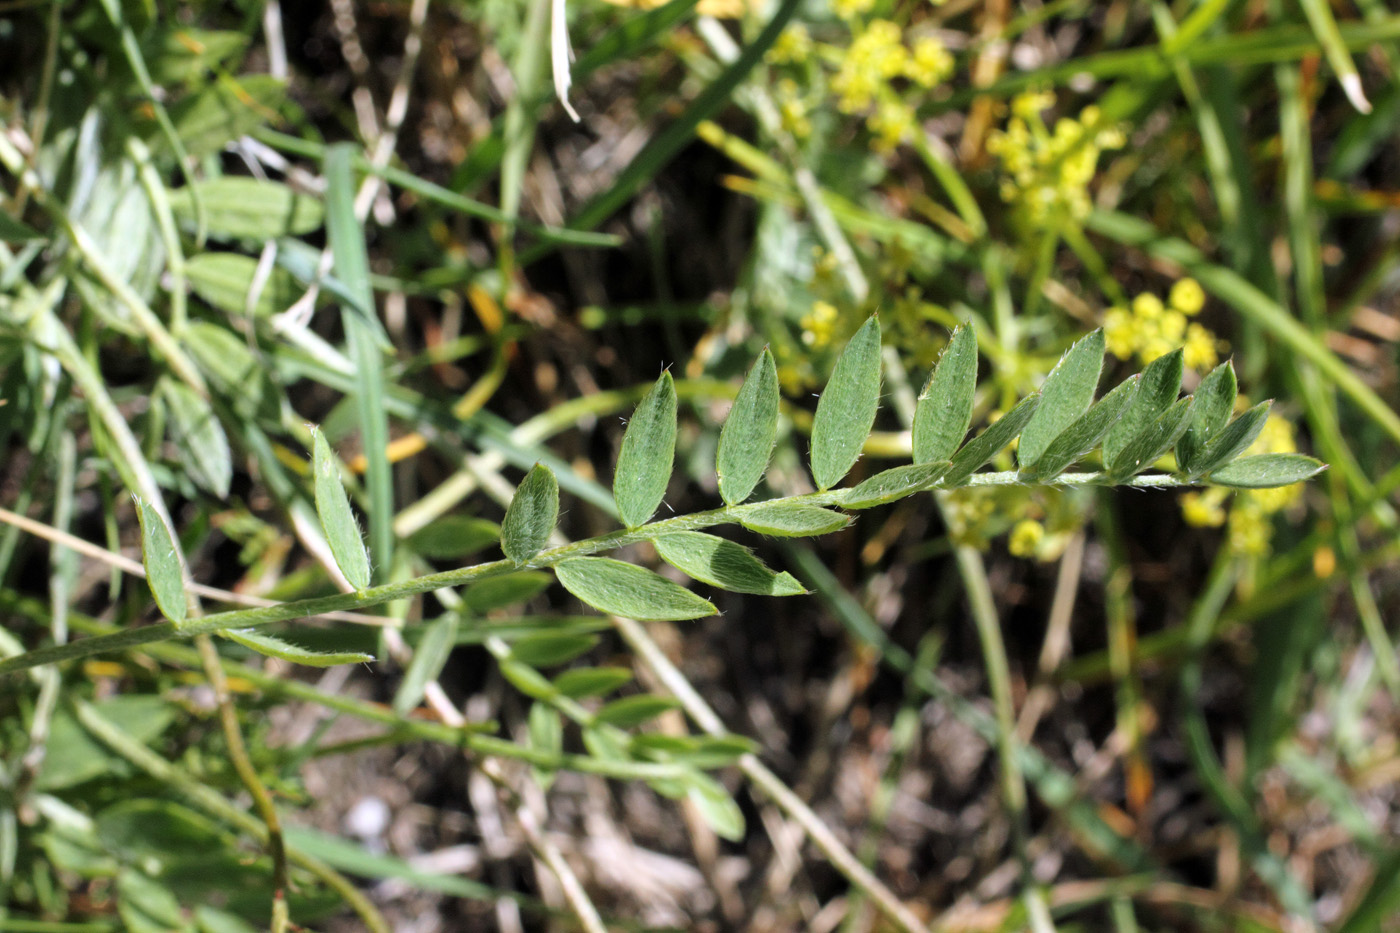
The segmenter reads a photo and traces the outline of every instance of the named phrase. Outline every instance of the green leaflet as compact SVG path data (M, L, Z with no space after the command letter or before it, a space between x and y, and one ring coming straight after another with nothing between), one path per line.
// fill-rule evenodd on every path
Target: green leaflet
M1096 391L1103 363L1105 340L1102 330L1097 330L1078 341L1065 353L1047 377L1040 391L1041 402L1021 435L1018 450L1018 462L1024 466L1033 466L1056 438L1087 411Z
M209 232L216 236L254 240L260 243L283 236L295 236L305 234L321 226L324 212L320 202L281 183L236 176L228 176L197 182L192 186L170 192L169 199L174 214L192 228L195 222L194 187L203 203Z
M527 570L481 580L467 587L462 593L461 611L470 614L481 614L531 599L551 584L550 574L542 571L531 571Z
M501 547L506 556L518 565L526 563L543 548L555 526L559 509L559 488L553 472L543 464L537 463L521 482L508 508L501 527Z
M1273 488L1307 480L1327 469L1326 465L1310 457L1294 453L1274 453L1239 458L1209 474L1210 482L1238 488Z
M766 566L746 548L720 537L696 532L679 532L657 537L653 543L662 559L689 576L708 584L732 591L761 595L784 596L804 594L807 590L787 572L776 573Z
M501 529L493 522L483 519L457 515L447 515L436 520L411 534L405 542L412 551L431 560L458 560L469 556L497 542L501 536Z
M672 697L646 694L626 697L609 702L599 709L594 718L595 724L606 724L625 729L633 728L668 711L679 708L680 702Z
M978 359L976 333L970 324L956 329L918 398L912 429L913 458L916 465L948 460L960 445L970 425L974 400Z
M1058 475L1094 448L1128 408L1136 397L1139 389L1140 376L1134 375L1113 389L1083 415L1063 430L1034 462L1020 470L1022 477L1029 480L1048 480Z
M528 747L554 755L560 754L563 749L563 727L562 718L558 711L546 703L537 701L531 706L527 720ZM548 790L554 780L555 774L553 770L536 767L531 769L534 777L542 789Z
M179 456L180 463L197 485L221 499L228 497L233 468L232 457L226 435L209 402L191 388L173 379L166 378L161 381L160 390L170 416L170 434Z
M1148 468L1171 449L1190 423L1195 403L1195 396L1189 396L1176 402L1117 452L1115 458L1104 463L1106 470L1114 480L1126 479Z
M735 516L744 527L761 534L783 537L795 537L818 536L842 530L852 522L851 517L831 510L814 506L792 505L780 505L768 506L760 505L747 507Z
M742 811L724 786L710 776L697 772L691 778L686 797L698 810L710 828L720 837L733 842L743 841L745 833L745 821Z
M306 666L326 667L350 663L366 663L374 660L374 656L358 652L325 652L313 651L272 636L256 632L252 629L223 630L222 635L258 653Z
M314 432L313 451L314 494L317 510L330 547L338 567L356 591L368 587L370 580L369 560L357 521L353 514L348 497L341 481L339 464L321 430Z
M739 504L750 495L766 470L776 439L779 398L779 391L775 362L769 349L765 347L750 371L723 426L718 444L716 463L720 494L727 505Z
M625 432L614 476L614 495L620 515L626 527L633 528L647 523L664 497L672 469L675 443L677 401L673 381L669 372L665 371L639 403Z
M525 636L511 645L511 656L520 662L536 668L557 666L568 662L592 649L599 641L598 635L563 632L551 632L547 631Z
M1106 464L1120 462L1119 454L1132 442L1140 438L1153 427L1163 413L1176 402L1180 389L1183 371L1183 350L1179 349L1156 359L1143 371L1137 396L1119 421L1110 429L1103 442L1103 459Z
M842 353L818 404L813 421L811 440L811 469L818 488L824 491L839 482L856 462L873 425L878 406L880 387L881 330L877 318L872 316L856 333Z
M562 695L575 699L604 695L613 691L631 681L633 676L629 669L617 667L585 667L566 671L556 677L553 685Z
M188 611L183 566L170 532L159 512L149 502L134 496L142 535L142 557L149 588L161 613L178 627L186 621Z
M1193 416L1190 423L1176 445L1176 454L1179 470L1190 474L1195 468L1195 462L1199 452L1213 435L1226 425L1233 411L1237 393L1236 377L1232 365L1226 362L1217 367L1202 380L1194 395L1196 399Z
M415 647L411 662L393 699L392 707L399 716L405 716L422 701L426 684L438 678L450 654L456 639L459 617L457 612L448 612L442 617L428 625Z
M952 465L948 460L937 462L920 463L893 468L872 476L855 487L848 493L840 504L845 509L858 510L892 502L917 492L932 488Z
M286 269L274 266L263 275L258 273L258 261L250 257L230 252L200 253L186 262L186 276L194 293L214 308L240 318L251 312L254 317L266 318L286 310L307 292Z
M1017 436L1036 411L1040 401L1040 395L1031 395L1021 401L994 423L967 444L954 456L948 469L941 481L944 486L949 488L961 485L969 476L988 462Z
M285 82L268 75L242 75L236 82L217 82L183 97L168 108L171 119L190 157L197 158L215 153L231 142L266 122L266 113L278 110L286 97Z
M1187 474L1193 477L1217 470L1239 457L1257 438L1267 420L1272 401L1268 400L1256 405L1242 414L1228 425L1214 434L1194 456Z
M585 603L602 612L643 621L675 621L693 619L715 614L715 607L708 601L686 589L648 570L609 558L583 557L563 561L553 568L558 578L566 589Z

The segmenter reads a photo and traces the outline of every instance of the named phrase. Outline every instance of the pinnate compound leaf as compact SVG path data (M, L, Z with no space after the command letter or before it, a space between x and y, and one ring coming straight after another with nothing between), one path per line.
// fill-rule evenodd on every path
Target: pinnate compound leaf
M854 487L840 503L844 509L859 510L893 502L912 494L932 488L943 476L952 464L948 460L937 462L927 462L897 467L878 473Z
M948 460L961 444L970 425L973 408L978 360L976 332L970 324L956 329L918 398L912 429L913 458L916 465Z
M1041 401L1021 435L1018 450L1018 462L1024 467L1034 465L1059 435L1085 413L1093 400L1101 372L1104 355L1105 339L1101 328L1077 341L1060 359L1047 377L1039 393Z
M650 571L611 558L584 557L564 560L553 568L557 576L566 589L585 603L602 612L643 621L675 621L693 619L715 614L717 610L709 601Z
M1106 464L1120 462L1119 454L1131 443L1148 433L1156 424L1161 415L1176 402L1179 394L1184 367L1184 352L1179 348L1152 361L1142 373L1138 394L1128 409L1108 433L1103 442L1103 459Z
M1105 467L1112 478L1116 480L1126 479L1152 466L1154 462L1171 450L1190 423L1195 403L1194 395L1179 400L1169 408L1118 451L1113 459L1106 462Z
M170 434L179 455L180 464L197 485L221 499L227 497L232 477L233 465L229 444L224 431L208 401L189 387L172 379L162 380L160 389L170 416Z
M708 584L732 591L760 595L785 596L804 594L807 590L787 572L776 573L765 565L746 548L720 537L697 532L678 532L655 538L653 543L662 559L689 576Z
M679 701L671 697L647 694L627 697L609 702L599 709L594 718L595 723L612 725L624 729L632 728L680 706Z
M184 569L170 531L160 513L148 502L138 497L135 501L142 535L142 556L148 584L157 605L163 615L178 627L187 619L188 607L184 583Z
M554 685L561 695L574 699L605 695L630 682L633 678L631 671L625 668L615 667L586 667L566 671L554 678Z
M1095 404L1083 415L1062 431L1035 462L1021 469L1022 478L1034 480L1048 480L1060 474L1097 446L1102 439L1128 408L1138 393L1140 376L1134 375L1116 387Z
M1228 464L1240 456L1257 438L1269 416L1272 400L1267 400L1250 408L1225 427L1214 434L1196 454L1189 472L1193 476L1209 473Z
M950 488L960 485L972 474L992 459L1016 437L1031 418L1040 404L1040 395L1032 395L1023 399L1009 411L966 445L954 456L948 469L941 481L942 485Z
M1289 485L1310 479L1327 468L1325 464L1311 457L1294 453L1274 453L1242 457L1213 471L1209 476L1210 481L1220 485L1247 489L1270 488Z
M695 806L709 827L720 837L732 842L741 842L745 834L745 821L742 811L728 791L719 782L708 776L697 772L692 778L686 796Z
M362 590L370 584L370 570L368 556L358 524L341 480L339 464L322 432L317 429L314 433L313 452L314 496L318 513L330 547L338 567L355 590Z
M251 629L229 629L219 633L231 640L260 654L310 667L327 667L352 663L366 663L374 660L374 656L358 652L321 652L305 648L276 637L257 632Z
M664 372L639 403L625 432L614 476L614 496L622 519L627 528L633 528L646 523L652 516L665 494L672 470L676 432L677 399L672 378L669 372Z
M721 497L729 505L740 503L750 495L766 470L776 439L779 402L779 391L775 361L766 346L748 374L722 429L717 449L716 466Z
M880 388L881 332L877 317L872 316L857 332L845 348L819 401L813 420L811 440L811 467L818 489L826 490L841 480L855 463L872 428L878 407Z
M1203 379L1194 394L1196 401L1191 422L1176 444L1176 457L1180 471L1187 473L1195 471L1198 454L1213 435L1225 427L1233 411L1237 393L1237 381L1232 365L1227 361L1214 369Z
M851 517L828 509L812 506L789 505L758 505L746 507L736 516L742 525L752 531L762 534L780 537L806 537L823 535L844 529L851 523Z
M544 547L555 526L559 509L559 487L553 472L544 464L537 463L521 482L508 508L501 527L501 546L506 556L518 565L526 563Z

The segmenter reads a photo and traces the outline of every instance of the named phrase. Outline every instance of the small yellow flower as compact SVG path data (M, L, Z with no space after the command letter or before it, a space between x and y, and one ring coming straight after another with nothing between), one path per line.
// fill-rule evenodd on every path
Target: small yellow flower
M875 111L867 120L867 127L877 136L876 147L884 151L892 150L905 140L915 122L915 115L913 109L896 98L891 97L881 100Z
M1134 318L1126 308L1114 307L1107 311L1104 318L1104 331L1106 346L1109 352L1120 359L1126 360L1132 357L1136 351L1138 343L1138 329Z
M1035 555L1038 548L1045 536L1044 526L1038 521L1028 519L1020 521L1013 529L1008 540L1008 550L1014 557L1031 557Z
M1188 316L1192 316L1198 313L1204 307L1206 298L1204 290L1196 280L1189 278L1183 278L1175 283L1171 289L1168 301L1170 306Z
M1045 91L1028 91L1017 95L1012 99L1011 108L1013 116L1021 120L1026 121L1037 119L1041 113L1055 104L1055 96L1053 92Z
M1190 492L1183 495L1180 503L1184 519L1188 524L1198 527L1218 527L1224 524L1227 515L1222 507L1225 491L1217 487L1203 492Z
M1135 297L1132 302L1132 309L1135 316L1147 321L1151 321L1161 316L1165 309L1161 300L1151 293L1144 293Z
M811 134L812 126L808 116L808 108L806 102L802 99L799 86L794 80L784 78L779 82L776 89L781 120L783 128L797 138L802 139Z
M874 0L832 0L831 7L834 13L843 20L850 20L869 12L874 7Z
M807 60L811 55L813 44L810 34L803 24L794 24L786 28L779 36L767 53L766 58L771 64L796 64Z
M1218 363L1218 342L1211 332L1201 325L1193 322L1187 329L1183 346L1183 361L1186 366L1199 371L1213 369Z
M806 345L820 349L830 344L835 336L835 326L839 318L839 313L835 306L825 301L818 301L813 304L811 311L801 319L800 324L803 330L802 339Z
M954 69L954 59L941 40L934 37L922 37L915 41L911 54L905 64L905 75L912 81L925 88L932 88L950 76Z

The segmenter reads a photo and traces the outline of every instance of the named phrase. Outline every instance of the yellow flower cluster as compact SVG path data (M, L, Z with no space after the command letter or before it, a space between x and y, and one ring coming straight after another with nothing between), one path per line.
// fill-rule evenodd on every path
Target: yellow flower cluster
M999 158L1007 175L1000 188L1003 199L1016 207L1025 223L1033 230L1055 229L1082 222L1092 209L1088 189L1102 151L1121 148L1125 143L1123 132L1106 122L1097 106L1085 106L1077 119L1065 117L1056 121L1052 131L1042 119L1041 112L1055 102L1053 94L1032 92L1019 95L1011 101L1011 116L1004 130L992 133L986 147Z
M1183 495L1181 505L1185 522L1200 527L1220 527L1228 521L1227 546L1234 552L1245 556L1260 557L1268 554L1272 535L1272 516L1297 502L1303 489L1303 483L1278 488L1241 491L1235 494L1227 515L1224 505L1232 493L1225 488L1215 487ZM1271 414L1259 436L1244 455L1296 452L1296 441L1292 424L1280 416Z
M1127 360L1137 356L1145 365L1179 346L1183 348L1185 365L1198 371L1213 368L1227 345L1201 324L1187 321L1205 306L1205 292L1195 280L1187 278L1174 283L1165 305L1156 295L1148 293L1138 295L1128 308L1114 307L1105 312L1104 332L1107 349L1121 359Z
M802 339L804 344L815 349L821 349L830 345L836 335L839 313L835 306L825 301L816 301L808 314L804 315L800 322L802 329Z
M808 116L809 108L801 93L801 89L795 80L784 78L779 81L776 88L776 97L783 128L796 138L803 139L811 135L812 125Z

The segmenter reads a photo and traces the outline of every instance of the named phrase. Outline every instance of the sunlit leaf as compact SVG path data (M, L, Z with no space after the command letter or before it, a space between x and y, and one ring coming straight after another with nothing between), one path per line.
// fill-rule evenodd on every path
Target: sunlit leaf
M1305 455L1293 453L1275 453L1242 457L1208 474L1210 481L1217 484L1239 488L1270 488L1289 485L1310 479L1327 468L1325 464Z
M485 519L456 515L448 515L438 519L411 534L406 542L410 549L421 556L433 560L461 560L497 542L501 535L501 527Z
M1083 415L1063 430L1045 450L1037 460L1021 470L1022 478L1047 480L1058 475L1097 446L1110 429L1128 408L1138 393L1140 376L1134 375L1113 389Z
M1272 400L1259 403L1245 412L1225 427L1217 432L1196 452L1187 475L1195 476L1215 471L1235 460L1251 445L1261 432L1268 418Z
M743 841L745 833L745 821L742 811L727 790L717 781L707 775L697 773L691 783L686 796L696 807L708 826L720 837L733 842Z
M367 587L370 581L369 559L358 524L341 480L339 465L323 433L317 429L314 433L313 454L314 490L317 511L337 565L354 589L361 590Z
M1159 418L1177 401L1182 380L1184 352L1179 348L1152 361L1141 374L1141 383L1136 397L1128 409L1109 431L1103 442L1104 463L1119 463L1119 454L1132 442L1140 438L1157 424Z
M949 460L962 442L970 425L973 407L978 362L976 333L972 326L968 325L956 329L918 398L912 429L913 458L916 465Z
M1021 466L1033 466L1057 437L1088 410L1096 391L1103 363L1105 340L1103 330L1096 330L1075 343L1060 359L1047 377L1040 391L1040 403L1021 434L1017 454Z
M157 605L163 615L178 627L185 622L188 612L183 566L170 531L160 514L150 503L138 497L135 501L142 535L142 556L148 584Z
M501 527L501 546L506 556L518 565L526 563L543 548L555 526L559 509L559 488L553 472L543 464L536 464L520 484L508 508Z
M374 660L374 656L358 652L322 652L304 648L273 636L257 632L251 629L226 629L219 634L260 654L310 667L326 667L351 663L366 663Z
M675 443L677 401L673 381L669 372L664 372L639 403L626 429L615 471L613 490L620 516L627 527L638 527L649 520L664 497L672 469Z
M1233 411L1237 393L1236 377L1232 365L1226 362L1212 370L1202 381L1194 394L1196 402L1190 423L1176 444L1176 457L1180 471L1189 473L1195 470L1197 455L1214 434L1225 427Z
M586 667L568 670L554 678L554 686L562 695L576 699L604 695L611 692L630 682L633 678L632 672L626 668L614 667Z
M1021 401L966 445L953 457L950 466L940 482L947 488L959 485L994 457L1014 439L1034 414L1040 401L1040 395L1031 395Z
M947 461L921 463L892 468L869 478L852 489L841 502L843 508L857 510L893 502L919 491L931 488L939 481L952 464Z
M295 190L283 183L240 176L225 176L194 183L204 207L208 231L217 236L255 240L260 244L278 237L302 235L321 227L324 212L321 203L312 196ZM169 192L170 205L175 215L192 228L195 222L194 193L189 187Z
M762 534L780 537L803 537L823 535L844 529L852 522L851 517L825 508L789 504L785 505L774 505L748 506L737 516L740 523L750 530Z
M762 595L785 596L802 594L807 592L798 581L786 572L776 573L767 567L746 548L717 536L695 532L679 532L658 537L653 541L658 553L663 559L691 577L714 586L737 592Z
M599 709L595 716L595 722L630 729L680 706L680 702L671 697L647 694L625 697L608 703Z
M531 705L527 721L527 729L529 748L553 755L559 755L563 749L563 721L558 711L545 703L538 701ZM533 771L534 777L542 789L547 790L551 785L555 776L553 771L536 767Z
M716 469L721 496L726 503L732 505L741 502L750 495L765 471L775 444L779 402L779 392L775 361L766 346L749 372L722 429L716 455Z
M1138 435L1117 451L1115 458L1106 463L1107 471L1116 479L1124 479L1150 467L1154 462L1171 450L1190 423L1195 403L1194 395L1179 400L1164 412L1152 423L1140 431Z
M878 407L880 388L880 350L881 332L877 317L872 316L857 332L845 348L819 401L813 420L811 440L811 469L818 488L824 490L838 483L855 463L872 428Z
M522 571L502 576L487 578L471 585L462 593L462 610L468 613L484 613L522 602L532 598L552 583L549 573L538 571Z
M710 602L682 587L648 570L608 558L586 557L566 560L553 567L564 587L585 603L602 612L645 621L687 620L715 614L716 609Z

